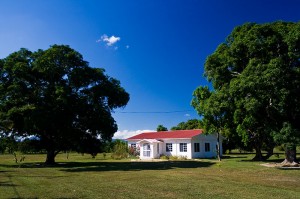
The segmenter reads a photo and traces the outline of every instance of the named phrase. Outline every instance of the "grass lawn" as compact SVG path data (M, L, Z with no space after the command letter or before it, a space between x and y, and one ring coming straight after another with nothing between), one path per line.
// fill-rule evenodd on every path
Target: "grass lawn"
M0 198L115 198L227 198L300 198L300 170L283 170L275 168L269 168L261 166L262 162L251 162L252 155L233 155L229 156L220 163L214 160L182 161L152 162L132 162L128 160L117 161L106 158L105 160L101 154L94 159L87 155L72 153L67 160L66 154L59 154L56 159L59 164L53 167L44 167L41 163L45 160L45 155L25 155L25 161L20 165L15 164L13 155L0 155ZM273 161L282 160L274 157Z

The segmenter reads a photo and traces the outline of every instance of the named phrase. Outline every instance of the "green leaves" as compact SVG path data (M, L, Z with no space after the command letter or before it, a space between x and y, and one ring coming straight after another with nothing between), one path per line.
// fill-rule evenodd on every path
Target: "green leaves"
M171 130L189 130L198 129L202 129L203 127L202 121L197 119L191 119L186 122L181 122L176 126L172 127Z
M41 138L47 150L51 151L64 149L70 147L84 137L89 136L95 137L99 136L103 139L110 140L113 135L117 130L117 126L111 115L111 111L116 108L125 106L129 100L129 94L121 86L119 81L110 77L104 73L104 69L90 67L87 62L83 60L82 55L68 46L62 45L54 45L45 51L41 50L34 52L23 49L10 55L6 58L0 61L0 122L4 125L6 124L17 134L35 135Z
M288 122L295 131L289 131L298 136L297 132L300 128L299 124L300 116L300 27L300 23L279 22L263 24L248 23L235 28L224 43L220 44L214 53L208 57L205 63L205 75L212 83L214 88L212 92L207 88L200 86L194 91L193 96L192 105L202 117L206 124L207 132L211 129L219 131L224 128L232 128L232 132L236 132L243 137L244 143L268 140L276 135L270 131L280 134L284 134L285 122ZM281 138L282 142L286 139Z
M162 131L168 131L168 129L164 126L160 124L161 125L158 125L156 130L157 132Z

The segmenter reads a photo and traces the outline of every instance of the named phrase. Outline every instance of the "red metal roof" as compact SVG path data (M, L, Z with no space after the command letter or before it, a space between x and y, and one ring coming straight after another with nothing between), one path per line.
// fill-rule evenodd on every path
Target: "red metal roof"
M196 130L182 130L168 131L152 132L142 133L126 139L128 140L132 140L149 139L163 139L182 138L187 138L189 139L193 137L202 133L203 133L203 130L199 129L194 129Z

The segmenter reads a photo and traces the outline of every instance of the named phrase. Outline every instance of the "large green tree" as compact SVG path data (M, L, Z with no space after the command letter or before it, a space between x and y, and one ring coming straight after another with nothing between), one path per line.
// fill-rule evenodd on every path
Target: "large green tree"
M295 161L296 155L295 151L300 136L299 132L300 106L300 89L299 85L300 77L300 23L276 22L272 23L262 24L249 23L236 27L233 31L227 38L225 42L219 45L215 52L208 57L205 64L205 75L213 85L213 96L228 95L220 105L220 109L223 105L226 110L221 116L230 115L232 119L221 126L233 124L234 128L245 144L252 144L256 151L256 155L255 159L264 159L271 155L274 144L286 144L287 162L291 162ZM268 146L269 155L263 158L260 151L263 145ZM225 101L231 102L226 105ZM221 115L215 113L211 115Z
M39 137L47 152L46 164L51 164L55 163L55 156L61 151L72 147L87 137L99 138L102 140L110 140L117 129L117 125L110 112L117 108L124 107L129 100L129 94L120 85L119 81L105 74L103 69L90 67L88 63L83 58L81 54L65 45L53 45L49 49L32 52L26 49L22 49L9 55L0 61L0 117L1 127L5 129L4 132L20 136L25 136L34 135Z
M192 105L203 118L202 121L205 133L212 134L217 134L217 151L218 159L221 160L220 145L220 134L225 135L229 131L229 127L231 115L230 108L231 108L230 104L230 100L228 97L228 93L224 91L224 89L217 92L211 92L207 86L200 86L194 91L193 96Z
M171 130L187 130L198 129L202 129L203 127L201 120L195 119L191 119L185 122L180 122L177 126L171 127Z

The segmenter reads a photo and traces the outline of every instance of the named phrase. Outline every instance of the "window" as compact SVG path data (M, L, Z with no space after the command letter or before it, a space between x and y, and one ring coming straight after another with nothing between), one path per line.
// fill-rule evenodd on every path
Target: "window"
M205 143L205 152L210 152L210 143Z
M136 144L131 144L131 147L134 149L136 149Z
M150 152L151 152L150 148L150 144L149 143L145 143L144 145L143 143L143 156L146 157L150 157Z
M166 143L166 152L172 152L172 143Z
M157 143L157 154L159 154L159 143Z
M194 143L194 152L200 152L200 143Z
M187 152L187 143L180 143L180 152Z

